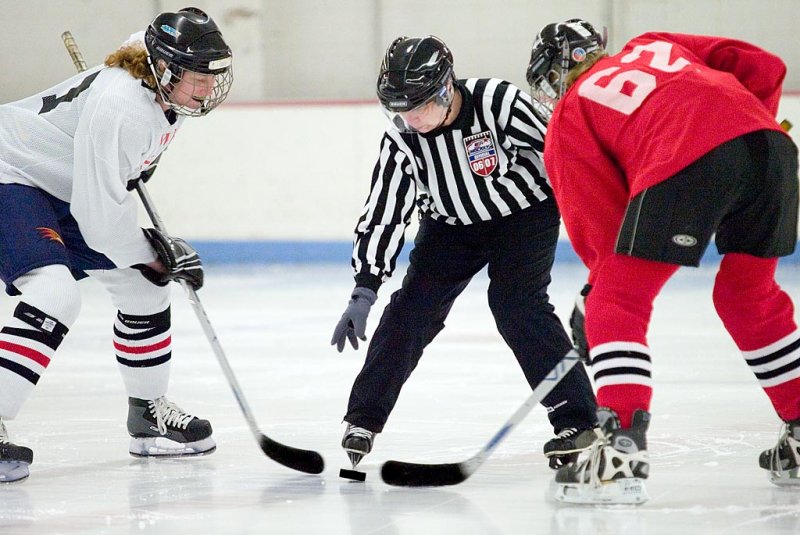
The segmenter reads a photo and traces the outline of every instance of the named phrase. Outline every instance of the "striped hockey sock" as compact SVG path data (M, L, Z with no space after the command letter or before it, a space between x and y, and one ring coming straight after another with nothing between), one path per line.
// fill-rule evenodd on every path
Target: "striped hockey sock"
M20 302L15 309L13 317L7 325L0 330L0 414L5 418L14 418L45 370L69 329L55 318L24 302Z
M116 356L129 396L141 399L155 399L166 394L171 356L171 316L169 307L162 312L150 315L131 315L118 312L114 326L114 345Z
M649 411L652 394L651 361L648 347L638 343L621 341L601 344L591 349L591 370L597 390L597 399L599 407L612 407L617 414L623 429L630 428L635 410Z
M796 330L787 336L765 347L755 350L741 352L750 368L769 397L779 416L786 422L800 419L800 331Z

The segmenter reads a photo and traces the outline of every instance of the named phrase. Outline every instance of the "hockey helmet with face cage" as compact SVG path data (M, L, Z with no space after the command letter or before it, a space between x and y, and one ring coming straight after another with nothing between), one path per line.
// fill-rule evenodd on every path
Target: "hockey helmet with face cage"
M194 116L204 115L219 105L227 96L233 80L231 49L226 43L216 23L202 10L192 7L186 7L175 13L169 12L162 13L155 18L145 32L145 45L148 53L150 68L157 81L157 90L163 101L179 114ZM170 95L171 90L181 79L186 71L214 77L214 84L210 94L197 108L172 102Z
M447 110L452 103L455 89L454 85L453 56L450 50L442 40L434 36L419 38L412 38L401 36L394 40L388 48L382 63L377 81L377 95L387 115L393 123L402 130L403 118L399 115L420 108L432 102Z
M571 19L564 22L548 24L540 30L533 42L530 61L526 71L526 79L531 88L531 94L537 100L551 113L557 102L564 94L567 74L571 69L585 60L591 53L605 50L606 38L598 33L590 23L581 19Z

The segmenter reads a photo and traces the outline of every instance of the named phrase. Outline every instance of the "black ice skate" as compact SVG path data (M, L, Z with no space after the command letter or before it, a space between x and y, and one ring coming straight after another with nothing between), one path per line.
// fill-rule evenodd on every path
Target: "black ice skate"
M611 409L602 408L597 411L600 427L586 459L576 464L570 464L559 469L555 476L554 495L557 500L570 503L591 504L639 504L645 502L648 498L644 482L648 478L649 468L646 440L646 434L651 414L642 410L635 410L631 428L621 429L617 415Z
M29 466L33 460L33 454L32 450L26 447L16 445L9 441L8 434L3 421L0 418L0 483L9 483L21 481L25 479L29 476Z
M800 419L784 423L779 440L775 447L760 453L759 462L760 467L769 471L769 478L772 483L781 486L800 486Z
M205 455L213 452L217 446L211 437L212 431L210 422L188 414L163 396L154 400L148 400L129 398L129 410L127 422L128 431L132 438L129 450L131 455L139 457L172 457Z
M568 464L576 462L580 452L589 448L597 437L594 428L588 429L566 428L558 432L555 437L546 442L543 449L545 457L549 459L549 466L553 469L557 469Z
M347 453L354 469L365 455L370 453L376 433L363 428L348 423L345 433L342 440L342 446Z

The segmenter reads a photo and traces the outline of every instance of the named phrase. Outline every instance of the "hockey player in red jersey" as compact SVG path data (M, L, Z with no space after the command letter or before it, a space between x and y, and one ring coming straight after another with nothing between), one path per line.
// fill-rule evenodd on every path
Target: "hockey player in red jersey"
M798 210L797 149L775 120L786 68L779 58L748 43L725 38L650 32L629 41L617 55L607 55L604 38L587 22L577 19L545 26L534 41L526 78L536 99L546 103L543 113L551 116L545 143L545 163L572 245L591 272L585 290L585 333L581 306L576 306L571 323L576 345L587 349L597 394L602 429L588 459L560 469L556 476L557 499L573 502L640 503L647 499L644 482L649 472L646 441L651 395L651 358L646 336L655 297L680 266L697 266L714 233L716 246L723 256L714 285L713 300L718 315L786 426L777 446L762 453L759 462L777 485L800 485L800 337L791 300L774 279L778 258L793 253L797 242Z

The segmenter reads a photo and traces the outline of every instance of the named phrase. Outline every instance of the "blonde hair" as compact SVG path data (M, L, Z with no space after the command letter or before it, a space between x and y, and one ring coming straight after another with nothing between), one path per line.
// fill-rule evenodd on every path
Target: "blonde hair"
M602 50L597 50L587 55L586 59L569 70L565 82L565 90L572 86L577 79L577 78L592 67L598 61L609 54L606 51L601 49Z
M148 62L146 49L141 46L134 45L132 46L125 46L108 55L105 60L105 65L109 67L119 67L125 70L132 76L143 81L146 85L152 89L157 87L155 78L150 69Z

